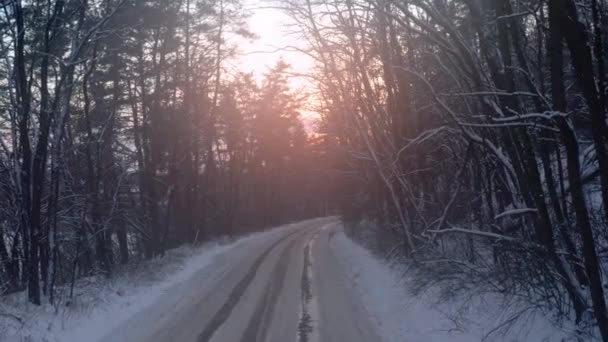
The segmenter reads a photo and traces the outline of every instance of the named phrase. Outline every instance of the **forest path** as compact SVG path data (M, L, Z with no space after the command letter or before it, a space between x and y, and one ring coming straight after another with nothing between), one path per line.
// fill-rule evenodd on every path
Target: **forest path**
M188 280L173 287L144 310L123 323L119 327L102 339L103 342L127 341L132 342L313 342L373 342L380 341L366 312L355 294L355 290L333 253L331 239L340 226L335 218L323 218L304 221L278 228L277 233L262 241L256 240L246 241L216 257L210 265L200 270Z

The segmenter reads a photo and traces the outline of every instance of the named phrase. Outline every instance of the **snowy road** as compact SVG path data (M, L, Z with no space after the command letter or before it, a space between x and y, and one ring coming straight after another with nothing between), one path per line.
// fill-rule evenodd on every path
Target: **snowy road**
M190 279L171 288L148 308L124 322L114 331L103 338L103 342L127 341L132 342L201 342L205 341L242 342L266 341L273 342L340 342L344 341L355 342L380 341L374 331L373 325L333 252L330 240L339 226L336 219L322 218L293 224L264 235L264 239L250 239L215 257L211 264L194 274Z

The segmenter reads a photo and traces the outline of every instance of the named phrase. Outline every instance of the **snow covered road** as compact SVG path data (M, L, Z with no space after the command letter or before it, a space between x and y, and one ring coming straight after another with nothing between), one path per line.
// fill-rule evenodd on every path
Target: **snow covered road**
M369 318L359 300L353 287L333 252L329 243L339 226L336 218L321 218L288 225L258 239L249 239L216 256L210 264L194 274L191 278L172 287L154 303L124 322L100 341L107 342L125 341L134 342L179 342L202 341L227 342L237 341L248 342L262 341L281 342L319 342L346 341L355 342L380 341Z

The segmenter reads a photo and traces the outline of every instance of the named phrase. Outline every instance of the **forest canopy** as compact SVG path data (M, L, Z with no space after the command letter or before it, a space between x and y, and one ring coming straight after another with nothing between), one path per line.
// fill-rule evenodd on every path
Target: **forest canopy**
M299 118L304 98L289 88L287 63L279 60L260 80L247 73L228 73L224 65L235 57L236 48L226 37L252 38L245 24L245 11L239 2L226 0L182 1L57 1L4 1L0 7L0 58L0 124L2 149L0 155L0 286L4 294L27 288L31 302L39 304L43 295L54 300L54 287L69 284L79 277L101 272L110 277L116 265L128 262L130 258L152 257L180 244L202 242L221 235L234 235L325 212L323 201L312 201L313 193L320 190L310 165L320 156Z
M8 0L0 4L0 287L4 293L27 290L31 302L54 301L54 288L91 274L111 276L118 264L163 254L168 248L251 231L302 218L339 213L352 236L364 236L376 251L414 265L422 284L442 282L450 295L473 289L524 299L529 305L577 323L583 334L596 325L604 341L608 341L608 316L605 291L608 236L608 178L606 74L608 6L596 0L276 0L260 3L287 15L295 43L281 48L302 54L314 61L311 70L291 70L287 59L278 61L261 79L244 72L228 72L227 65L239 55L239 41L256 38L246 25L248 12L238 0ZM289 87L293 75L311 80L310 97ZM301 122L302 113L313 110L320 118L313 128Z

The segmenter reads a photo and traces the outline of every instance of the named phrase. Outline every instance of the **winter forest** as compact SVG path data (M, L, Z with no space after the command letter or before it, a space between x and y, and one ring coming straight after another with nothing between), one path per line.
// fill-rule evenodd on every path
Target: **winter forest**
M282 59L270 66L261 78L233 68L241 42L257 39L246 23L249 11L241 0L4 0L0 5L0 289L3 297L24 291L32 306L68 301L76 281L96 274L109 279L130 263L159 258L176 246L200 244L224 236L236 236L312 217L339 215L348 235L382 257L408 265L420 288L440 284L445 296L469 296L487 292L518 299L562 324L574 324L581 340L608 341L608 133L607 115L608 5L602 0L273 0L253 4L281 11L290 21L289 30L294 43L280 47L311 59L312 69L301 72ZM311 85L306 92L293 87L290 78L304 79ZM313 124L302 118L314 114Z

